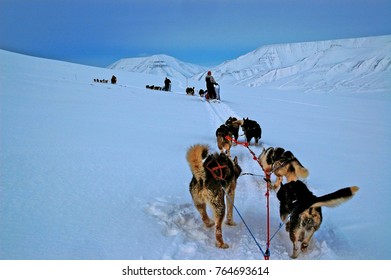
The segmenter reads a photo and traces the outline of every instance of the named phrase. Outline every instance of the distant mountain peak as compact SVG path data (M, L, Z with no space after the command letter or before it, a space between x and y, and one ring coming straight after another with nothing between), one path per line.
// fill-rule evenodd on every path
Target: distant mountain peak
M184 62L177 59L168 55L162 54L157 54L146 57L130 58L122 59L112 64L107 68L112 69L117 69L130 72L134 72L152 74L165 76L181 80L189 78L201 72L206 71L206 68L204 67L189 63Z
M369 90L382 91L391 89L391 82L389 78L391 74L391 35L309 42L268 45L260 47L235 59L227 61L211 69L216 80L223 83L253 87L268 86L286 89L301 89L305 91L332 91L336 89L345 89L362 91ZM158 54L146 57L122 59L112 64L108 68L134 72L166 76L180 80L190 79L201 81L205 78L207 68L193 64L183 62L173 57L163 54Z
M332 91L336 89L345 89L362 91L369 90L382 91L391 89L391 82L389 78L391 74L391 35L381 36L296 43L272 45L263 46L236 59L228 61L212 69L217 80L231 84L257 87L266 85L280 88L291 89L299 88L310 91ZM198 77L199 81L205 75L201 74Z

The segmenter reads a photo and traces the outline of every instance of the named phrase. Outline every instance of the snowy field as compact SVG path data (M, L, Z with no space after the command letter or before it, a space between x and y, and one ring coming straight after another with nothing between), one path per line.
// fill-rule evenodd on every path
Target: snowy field
M214 230L205 228L193 204L188 190L191 174L185 158L188 147L197 143L209 144L216 152L215 131L229 116L252 118L261 124L263 133L260 146L250 145L251 149L258 155L263 147L278 146L291 150L310 171L306 183L317 196L348 186L356 185L361 188L353 199L335 208L323 208L323 223L312 239L307 253L299 255L300 260L391 259L391 246L387 238L391 235L389 171L391 164L391 90L371 92L334 91L329 93L244 87L221 83L222 103L209 103L196 96L186 96L184 80L173 80L172 92L153 91L145 88L147 84L163 85L164 76L141 74L85 66L24 56L0 50L0 110L1 114L0 183L0 259L7 260L31 259L154 260L170 259L175 260L255 260L264 259L236 212L237 227L223 226L223 235L230 248L224 250L214 247ZM259 242L265 249L266 231L265 183L260 176L241 176L238 181L236 206ZM292 246L287 233L282 228L271 241L271 260L289 260ZM232 156L238 156L242 171L262 175L262 171L246 148L236 146L231 149ZM270 194L271 234L279 228L278 201L274 192ZM118 78L118 85L95 83L93 78L110 79L113 74Z

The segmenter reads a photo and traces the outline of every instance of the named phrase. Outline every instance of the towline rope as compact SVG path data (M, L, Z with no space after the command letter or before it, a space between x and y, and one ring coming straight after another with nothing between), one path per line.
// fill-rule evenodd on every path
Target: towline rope
M259 249L266 260L266 257L268 257L271 255L268 253L268 249L265 253L263 250L261 246L257 240L256 239L254 235L249 227L242 216L237 208L230 197L229 196L224 187L222 187L223 190L226 196L229 200L233 206L235 210L245 226L248 231Z
M271 173L264 171L262 166L258 160L257 156L256 155L249 147L249 143L247 142L241 142L229 136L225 136L226 139L232 141L237 144L247 148L252 155L254 160L258 163L265 174L264 180L266 181L267 185L267 189L265 194L266 198L266 208L267 216L266 218L267 222L266 243L266 250L264 254L262 248L261 250L262 252L265 260L269 260L270 254L270 200L270 187L271 182L270 177Z

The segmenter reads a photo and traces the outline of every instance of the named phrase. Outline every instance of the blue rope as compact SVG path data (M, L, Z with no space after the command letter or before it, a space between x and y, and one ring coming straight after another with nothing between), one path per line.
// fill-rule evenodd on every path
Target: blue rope
M270 243L272 240L281 228L282 228L283 224L283 223L280 222L278 229L277 229L270 239Z
M222 188L223 190L226 195L227 198L229 199L233 206L235 210L246 227L256 244L259 249L264 257L267 256L269 256L269 252L268 254L265 254L265 253L258 242L250 229L241 215L239 211L236 207L231 199L224 188L223 186Z

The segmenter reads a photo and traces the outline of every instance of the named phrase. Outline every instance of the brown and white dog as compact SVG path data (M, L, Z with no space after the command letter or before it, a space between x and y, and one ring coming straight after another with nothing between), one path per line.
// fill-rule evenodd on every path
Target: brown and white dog
M244 121L243 120L239 120L235 117L230 117L226 120L225 125L227 125L232 134L232 136L236 139L234 140L238 140L239 134L239 128L243 125Z
M347 187L331 193L318 197L313 194L301 180L297 180L282 185L277 194L277 197L280 202L280 216L282 221L286 221L289 216L289 220L286 224L286 229L289 233L290 238L293 244L292 258L297 258L299 254L299 243L301 243L300 248L302 252L306 252L310 241L313 235L320 227L323 218L321 208L323 206L330 207L334 207L350 199L359 189L357 186Z
M277 178L276 182L272 186L274 189L280 186L284 176L288 182L295 181L299 178L304 178L308 177L309 173L308 171L291 152L279 147L270 147L266 149L264 147L262 153L259 155L258 160L264 171L268 173L274 173Z
M223 124L216 130L216 139L217 145L221 153L225 153L226 154L230 157L230 150L232 146L232 133L230 129L227 125Z
M189 148L187 152L186 158L190 167L193 176L189 187L193 202L196 208L199 212L202 220L207 227L211 227L215 224L215 230L216 246L219 248L228 248L229 246L224 242L222 232L222 222L226 214L225 193L229 198L227 201L227 209L226 224L231 226L236 225L233 219L233 206L237 179L241 173L241 169L236 158L233 160L224 153L220 153L209 154L209 146L198 144ZM207 204L212 208L214 216L214 221L209 218L206 209Z

